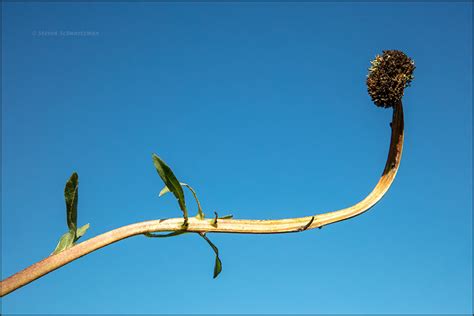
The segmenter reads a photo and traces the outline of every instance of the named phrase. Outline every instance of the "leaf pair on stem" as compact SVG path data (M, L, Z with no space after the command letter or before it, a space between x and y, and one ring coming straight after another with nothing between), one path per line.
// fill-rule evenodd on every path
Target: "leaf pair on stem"
M64 192L66 207L67 223L69 231L62 235L55 249L52 254L53 255L72 247L77 241L81 237L85 234L90 225L87 224L77 229L77 217L78 195L78 175L75 171L69 179L66 184Z
M185 202L183 187L189 188L195 199L198 207L196 218L204 221L205 216L202 210L202 208L195 191L192 187L185 183L179 182L169 166L159 157L155 154L152 155L153 162L157 171L165 186L159 193L160 197L170 191L178 201L179 206L183 213L184 222L181 230L172 232L167 234L158 234L146 233L145 236L150 237L162 238L165 237L171 237L183 234L187 232L186 230L188 223L188 214ZM210 240L205 233L198 233L212 248L216 255L214 270L214 278L216 278L220 273L222 269L222 263L219 257L219 250ZM213 223L217 225L217 212L216 216ZM228 216L225 218L232 218Z
M148 237L154 237L159 238L176 236L187 233L188 219L188 215L183 188L184 187L188 188L191 192L196 201L198 209L196 218L200 220L204 220L205 216L195 190L188 184L179 182L169 166L155 154L153 154L153 162L156 169L165 186L159 193L160 197L166 193L170 192L174 195L178 202L179 206L183 213L184 223L183 221L182 230L174 231L170 233L164 234L145 233L144 235ZM67 223L69 230L61 236L59 241L52 255L59 253L74 246L78 239L84 235L90 225L87 224L79 228L77 226L78 187L78 175L75 171L68 180L65 187L64 192L66 207ZM216 255L214 271L214 279L218 276L222 269L222 263L219 257L219 253L218 249L210 240L205 233L198 233L211 247ZM215 217L212 222L213 225L217 225L218 215L215 211ZM219 218L224 219L232 218L232 215L228 215Z

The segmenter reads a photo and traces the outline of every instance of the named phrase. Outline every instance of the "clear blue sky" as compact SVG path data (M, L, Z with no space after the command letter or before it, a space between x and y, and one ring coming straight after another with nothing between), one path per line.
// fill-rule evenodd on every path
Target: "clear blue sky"
M2 299L2 313L446 313L472 313L472 3L367 3L146 3L2 4L2 279L49 255L66 229L63 187L72 171L80 173L79 224L92 223L85 239L133 222L181 215L172 196L157 197L162 185L150 158L155 151L169 163L179 178L195 187L206 212L232 213L238 218L280 218L309 215L346 207L360 200L372 189L383 169L389 144L391 111L377 108L366 93L365 78L370 60L384 49L401 49L416 61L415 80L405 95L406 143L400 171L387 196L371 211L355 219L299 234L275 235L209 235L222 252L223 271L217 280L212 280L213 252L203 240L192 234L163 240L135 237L118 243L73 262ZM59 31L96 31L94 36L61 36ZM40 32L59 32L45 36Z

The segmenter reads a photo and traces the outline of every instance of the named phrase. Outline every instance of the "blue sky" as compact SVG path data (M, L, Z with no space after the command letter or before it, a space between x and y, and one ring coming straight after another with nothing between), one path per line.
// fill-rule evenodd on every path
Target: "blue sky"
M193 234L161 240L133 237L77 260L2 299L2 313L435 313L472 313L472 3L466 3L202 3L2 3L2 279L49 255L66 228L63 188L72 171L80 173L79 224L91 223L85 239L133 222L181 215L172 196L157 197L162 185L150 157L154 151L166 160L180 180L191 184L197 191L206 212L232 213L237 218L283 218L316 214L349 206L363 198L375 184L384 166L389 143L391 111L375 107L366 92L365 79L370 60L384 49L401 49L416 61L415 81L405 94L406 142L400 171L389 193L375 208L359 217L318 230L286 235L208 235L220 249L224 270L217 280L212 280L213 252L204 241ZM60 31L96 32L88 36L61 36Z

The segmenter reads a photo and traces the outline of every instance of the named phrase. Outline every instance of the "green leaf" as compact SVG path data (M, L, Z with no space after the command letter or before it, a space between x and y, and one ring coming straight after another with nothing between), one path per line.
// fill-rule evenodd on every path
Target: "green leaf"
M78 175L75 171L70 177L65 186L64 193L66 205L67 213L67 224L70 230L75 232L77 228L77 216L78 194Z
M76 241L85 234L88 229L89 229L90 225L89 223L77 229L76 234L76 239L75 239Z
M78 195L78 174L74 171L68 180L65 185L64 194L66 206L66 211L67 223L69 231L61 236L57 245L55 249L52 254L56 254L67 249L72 247L78 239L84 235L90 226L91 225L87 224L77 229L77 217Z
M169 190L166 186L160 191L159 196L160 197L169 192L170 192Z
M152 155L154 165L159 175L170 192L172 192L178 201L180 208L183 212L184 217L186 223L188 218L188 217L183 190L179 182L173 173L169 166L167 166L165 162L155 154Z
M147 232L143 234L147 237L154 238L163 238L176 236L187 233L189 232L182 230L178 230L180 231L175 231L170 233L164 234L156 234Z
M215 253L216 255L214 269L214 273L213 278L215 278L221 273L222 269L222 263L219 257L219 251L217 247L212 243L206 235L205 233L199 233L199 235L207 241L207 242L211 247Z
M202 208L200 202L194 189L189 185L185 183L180 182L180 185L185 187L189 189L193 195L194 199L195 198L198 208L198 212L196 217L201 220L205 218L205 216L202 210ZM160 190L159 197L160 197L169 192L171 192L170 191L166 185L161 191Z
M233 215L231 214L227 215L224 216L218 218L222 219L232 219L233 217Z
M204 213L203 213L201 205L199 200L198 199L197 195L194 189L189 185L185 183L180 183L181 185L186 187L190 190L194 197L196 201L198 207L197 218L202 220L203 218L204 220Z
M72 247L74 244L75 235L75 231L74 231L71 230L66 233L62 235L55 249L52 254L53 255L61 252L67 249Z

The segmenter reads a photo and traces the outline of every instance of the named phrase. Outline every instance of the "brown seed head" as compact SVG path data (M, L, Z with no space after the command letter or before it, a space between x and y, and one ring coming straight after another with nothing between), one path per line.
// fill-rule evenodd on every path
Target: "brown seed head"
M375 59L371 63L366 83L368 88L368 92L374 102L377 106L386 108L391 107L400 102L403 96L405 87L408 87L413 79L413 72L415 68L414 62L402 52L397 50L385 50L381 56L377 55Z

